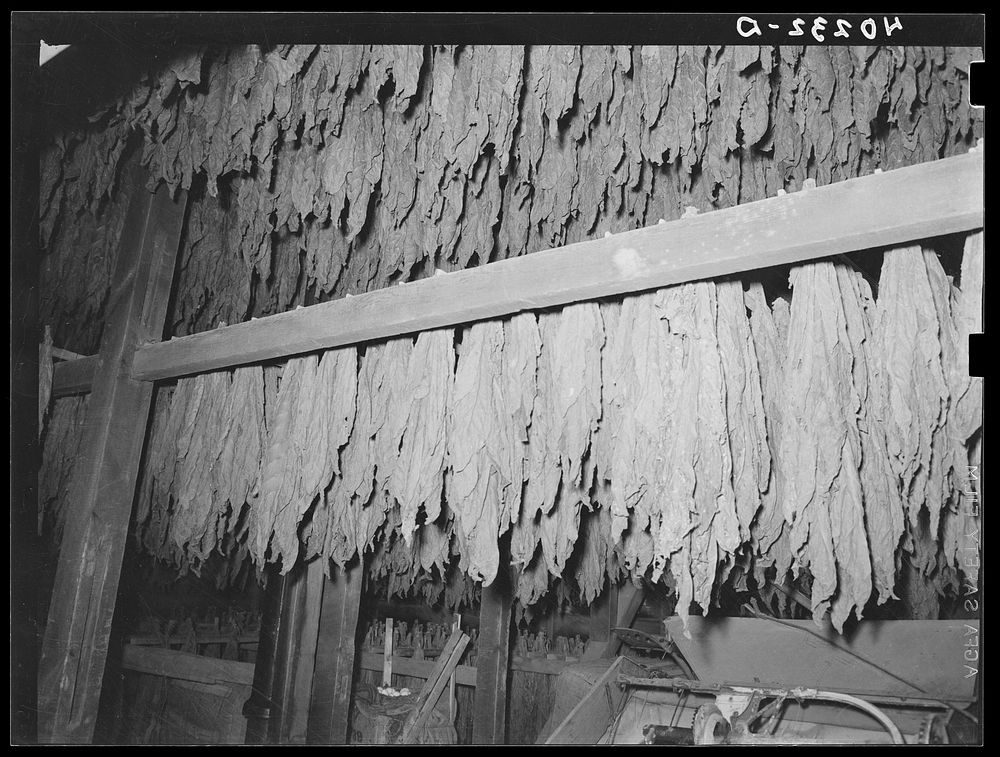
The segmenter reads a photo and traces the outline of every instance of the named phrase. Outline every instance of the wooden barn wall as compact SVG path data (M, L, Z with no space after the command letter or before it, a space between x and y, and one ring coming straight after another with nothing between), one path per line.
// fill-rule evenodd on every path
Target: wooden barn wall
M968 62L981 56L979 49L875 47L340 46L280 45L190 51L149 74L79 131L57 135L44 151L41 168L42 321L52 325L55 345L81 353L95 352L127 196L125 162L136 158L149 167L149 180L192 189L193 199L183 247L178 297L173 309L173 334L185 334L424 276L436 269L462 268L679 217L687 205L705 210L758 200L813 177L819 185L963 152L983 133L982 114L968 107Z

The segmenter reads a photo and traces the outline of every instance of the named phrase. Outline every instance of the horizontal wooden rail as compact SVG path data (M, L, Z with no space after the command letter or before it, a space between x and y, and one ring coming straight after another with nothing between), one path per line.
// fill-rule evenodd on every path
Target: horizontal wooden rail
M512 670L546 675L559 675L566 667L576 663L563 660L534 659L511 657L510 666ZM418 660L413 658L394 655L392 659L392 670L394 674L426 679L434 667L434 660ZM361 653L360 667L365 670L382 672L383 668L383 654L376 652L365 651ZM459 685L475 686L477 681L477 667L468 665L459 665L456 669L456 680Z
M232 683L248 686L252 685L254 672L254 663L234 661L195 655L189 653L154 647L125 644L121 668L149 674L210 684L221 683Z
M223 632L216 633L197 634L193 642L199 645L206 644L225 644L233 641L242 646L257 645L259 637L258 632L244 633L234 637ZM136 646L168 647L173 644L183 644L190 639L186 636L178 634L164 637L148 634L137 634L127 637L127 643Z
M98 361L98 355L90 355L67 360L54 362L53 371L52 396L57 398L70 395L90 392Z
M134 353L133 378L141 380L164 379L477 321L516 313L804 261L980 228L984 217L984 161L982 148L967 154L854 179L502 261L303 308L210 331L143 346Z

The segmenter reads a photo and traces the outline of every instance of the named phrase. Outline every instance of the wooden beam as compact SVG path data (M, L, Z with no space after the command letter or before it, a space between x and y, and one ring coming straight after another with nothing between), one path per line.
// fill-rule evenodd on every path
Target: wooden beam
M144 170L137 167L136 188L123 227L108 310L81 449L67 499L72 503L64 530L39 665L39 741L81 743L91 741L98 709L125 544L136 488L137 477L151 403L153 384L133 380L129 372L136 345L162 338L186 204L186 192L175 202L164 185L153 195L141 188Z
M304 565L297 566L296 577L286 604L282 608L282 627L285 635L279 642L279 646L284 649L285 663L282 667L282 705L278 723L277 744L305 744L307 739L307 725L317 653L321 608L326 580L323 559L317 558Z
M133 377L144 380L162 379L278 358L576 302L825 257L978 228L983 225L984 160L980 151L850 180L503 261L454 272L143 347L134 358Z
M99 358L96 354L70 360L54 362L53 370L52 396L55 398L77 394L88 393L92 390L94 376L98 366Z
M155 647L126 644L123 651L122 667L128 670L171 678L211 684L221 683L248 686L252 685L254 674L254 663L199 656L179 651Z
M499 570L492 584L482 588L477 658L477 684L474 708L472 744L504 744L506 737L506 714L511 627L512 597L510 580L507 570ZM507 564L503 558L510 548L503 544L501 551L501 565Z
M620 589L618 621L616 627L621 628L630 628L634 621L643 603L645 596L645 591L643 587L637 587L627 580ZM612 657L617 656L622 644L622 640L613 634L602 654L603 657Z
M315 668L308 717L307 741L311 744L347 744L349 716L356 652L356 633L364 576L363 561L356 559L344 569L333 566L331 580L326 582L323 590Z
M280 682L282 678L281 670L282 664L279 643L282 634L283 608L286 604L285 596L291 589L292 576L281 576L277 565L269 565L267 569L267 581L262 595L260 627L251 693L243 706L242 712L247 720L245 732L245 744L256 745L275 742L277 728L271 725L281 706Z
M582 659L593 659L601 656L613 637L612 629L617 626L618 616L618 587L613 584L606 577L604 590L594 601L590 606L590 628L586 647Z

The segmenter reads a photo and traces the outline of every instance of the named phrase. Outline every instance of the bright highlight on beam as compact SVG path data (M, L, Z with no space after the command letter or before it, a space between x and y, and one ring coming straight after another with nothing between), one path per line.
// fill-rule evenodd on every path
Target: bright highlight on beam
M68 45L50 45L40 40L40 53L39 66L43 65L64 50L70 46Z

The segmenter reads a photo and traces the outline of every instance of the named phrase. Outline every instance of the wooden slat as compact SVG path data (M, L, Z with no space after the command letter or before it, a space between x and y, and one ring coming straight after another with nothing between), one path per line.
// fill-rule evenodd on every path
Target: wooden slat
M88 357L59 347L53 346L49 348L52 358L62 361L69 361L81 359L86 357Z
M387 617L385 621L385 626L383 649L382 686L391 686L392 678L392 668L394 637L394 625L392 617Z
M288 644L288 661L283 670L285 677L283 703L278 738L279 744L305 744L307 740L307 725L318 643L321 606L326 579L323 559L317 558L303 566L293 589L294 593L288 606L282 608L284 624L290 637Z
M602 656L613 636L611 628L616 627L618 618L618 587L605 578L605 588L590 606L590 624L587 642L583 655L583 660L594 659Z
M286 603L286 596L291 590L294 575L281 576L277 565L271 565L266 568L267 579L262 598L260 627L251 693L242 710L247 722L245 733L245 743L255 745L276 742L278 717L282 701L281 686L283 661L279 642L282 637L282 624L285 619L282 611Z
M520 671L555 676L560 675L567 666L576 663L560 660L516 658L510 658L509 666L511 671ZM418 660L413 658L394 655L392 659L392 670L394 674L426 679L433 667L433 660ZM456 684L467 686L477 686L477 667L468 665L459 665L456 671ZM383 656L380 652L361 652L360 669L382 672L383 668Z
M135 190L123 227L105 325L83 439L66 500L71 503L64 531L39 664L39 741L85 743L93 738L123 557L153 389L151 383L132 380L129 370L136 345L162 337L186 203L186 193L175 203L165 185L153 195L142 189L143 169L136 169Z
M93 355L65 361L55 361L54 366L52 392L53 397L61 397L76 394L89 393L92 388L94 376L99 363L99 356Z
M547 738L544 744L595 744L607 728L618 704L624 695L616 684L618 675L625 658L616 658L609 666L607 670L594 684L589 691Z
M395 675L426 679L430 676L434 666L434 660L417 660L412 658L397 656L392 657L392 670ZM369 670L379 672L383 671L383 655L376 652L361 652L359 666L362 670ZM459 665L455 670L458 685L476 686L476 667L468 665Z
M506 736L506 703L508 685L512 598L509 575L501 569L491 585L482 587L477 659L477 680L472 737L475 744L504 744ZM501 565L505 564L504 556L510 548L504 543L501 547Z
M560 305L829 256L979 228L983 225L984 152L977 152L846 181L632 231L442 275L143 347L135 356L132 373L136 379L152 380L196 373Z
M124 646L122 666L124 669L171 678L211 684L220 683L232 683L247 686L252 685L254 673L254 664L252 663L199 656L174 650L128 644Z
M630 582L626 582L620 590L619 609L617 628L630 628L643 603L645 592L642 587L636 587ZM608 658L617 656L623 641L617 636L613 635L601 656Z
M357 625L365 570L361 561L357 559L345 569L332 567L332 577L324 586L316 660L309 711L307 741L312 744L347 744L349 713L355 663Z
M448 684L448 682L469 642L470 638L459 630L452 633L423 688L418 696L413 710L404 722L399 743L411 744L416 742L417 737Z

